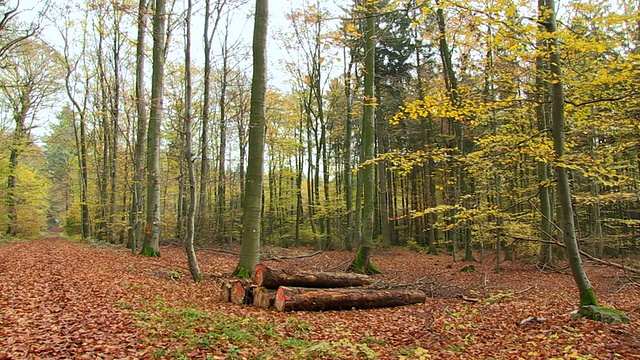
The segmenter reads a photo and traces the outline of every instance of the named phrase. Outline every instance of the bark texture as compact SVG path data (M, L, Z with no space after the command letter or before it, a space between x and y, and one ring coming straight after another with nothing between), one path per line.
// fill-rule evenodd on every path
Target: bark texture
M278 311L311 311L334 310L364 309L400 306L421 303L426 300L426 296L424 292L417 290L382 290L358 288L343 288L323 289L291 287L281 286L276 293L275 306Z
M245 188L242 225L243 232L239 263L234 273L240 276L248 276L260 259L260 247L262 200L263 158L265 138L265 105L266 83L266 45L268 18L268 0L256 0L256 7L253 40L253 75L251 91L251 104L249 130L249 149Z
M151 108L148 127L147 148L147 161L146 165L147 175L146 221L143 245L141 255L153 257L159 257L160 219L160 185L159 181L160 163L160 133L163 114L163 94L165 51L165 33L166 23L165 0L156 0L155 12L153 16L153 50Z
M365 53L364 110L362 130L362 162L371 161L375 156L375 112L376 102L374 81L375 77L376 17L377 12L372 2L366 2L365 13L366 18L365 45ZM374 215L374 209L376 193L375 184L375 170L373 162L363 165L361 172L363 184L363 202L361 224L361 237L359 247L354 260L348 269L357 273L380 273L371 263L370 258L373 247Z
M253 289L253 305L257 307L264 308L266 309L274 306L276 293L276 290L268 289L264 287L257 287Z
M583 266L576 236L568 171L560 162L554 166L556 177L558 197L562 221L561 226L563 234L566 254L571 268L572 274L580 293L580 306L592 305L599 306L596 297ZM544 0L539 3L539 9L546 31L549 35L549 58L551 77L551 86L552 106L551 110L552 124L552 131L554 150L558 158L562 162L565 151L564 126L565 126L563 77L562 72L558 41L556 33L557 29L554 0Z
M263 264L259 264L255 267L254 274L254 281L258 286L273 289L283 286L311 287L318 288L328 288L358 286L367 285L371 283L370 278L365 275L351 273L299 271L282 269L272 269Z

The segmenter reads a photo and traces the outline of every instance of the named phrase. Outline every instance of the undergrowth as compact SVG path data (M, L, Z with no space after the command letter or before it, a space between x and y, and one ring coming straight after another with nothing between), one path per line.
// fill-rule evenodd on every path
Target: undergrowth
M147 335L142 338L146 345L153 347L152 354L155 358L191 358L195 354L211 359L257 359L280 358L312 359L325 358L345 358L376 359L379 355L367 345L376 342L366 339L357 342L346 337L339 338L335 341L311 341L310 335L314 327L305 320L292 315L283 322L278 322L254 316L241 316L220 312L208 312L193 307L183 308L170 307L162 298L155 298L141 310L132 310L128 305L116 304L121 308L131 311L137 319L137 326Z

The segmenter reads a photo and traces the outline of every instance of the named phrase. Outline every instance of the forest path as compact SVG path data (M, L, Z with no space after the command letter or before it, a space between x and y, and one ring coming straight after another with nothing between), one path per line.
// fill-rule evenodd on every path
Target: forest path
M0 246L0 359L73 358L95 358L94 354L99 353L108 358L124 359L136 356L137 342L135 321L130 314L116 305L128 296L123 284L128 275L123 270L106 266L108 262L101 261L100 255L85 245L69 242L53 234L39 240Z

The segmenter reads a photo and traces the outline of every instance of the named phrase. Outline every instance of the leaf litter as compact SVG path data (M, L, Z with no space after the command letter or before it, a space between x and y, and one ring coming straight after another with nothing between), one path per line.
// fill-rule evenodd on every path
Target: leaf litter
M372 259L384 273L376 279L382 284L418 288L429 294L425 304L369 310L281 313L249 306L215 302L215 278L232 272L238 257L227 252L199 251L198 257L205 280L195 285L189 278L184 250L176 246L161 247L162 258L142 258L121 247L92 247L53 236L29 242L15 243L0 247L0 359L289 359L293 358L328 359L640 359L640 288L617 269L587 264L587 271L602 305L628 312L631 324L611 325L582 319L571 320L577 304L577 291L568 271L544 272L524 261L502 262L503 271L495 272L493 263L474 264L474 272L459 271L468 263L454 262L447 255L431 255L400 249L377 251ZM268 252L287 255L266 262L269 266L307 270L341 271L348 266L353 253L337 251L324 252L311 257L296 257L301 250L266 248Z

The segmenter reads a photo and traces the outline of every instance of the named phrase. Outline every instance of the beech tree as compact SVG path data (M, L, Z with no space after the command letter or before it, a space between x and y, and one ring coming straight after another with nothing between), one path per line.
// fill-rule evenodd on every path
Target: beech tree
M7 212L9 221L6 233L10 235L16 235L16 223L18 214L16 198L17 170L20 155L31 143L30 133L33 128L39 126L33 122L38 111L52 102L53 96L63 88L59 80L62 76L61 59L55 51L47 45L39 41L24 40L19 44L15 45L16 52L6 55L0 73L0 87L1 101L5 108L10 110L13 121L13 134L10 146L9 171L7 182Z
M0 64L2 64L7 56L11 54L17 45L35 35L40 31L40 26L38 22L32 22L26 26L18 21L18 15L20 14L19 1L15 6L7 0L0 0ZM41 6L45 10L49 5L49 0L42 2Z
M85 237L94 229L113 234L121 209L129 209L130 246L138 249L139 231L146 230L154 237L154 222L163 224L163 238L184 238L191 189L188 165L196 165L193 174L197 179L196 241L218 240L221 232L230 243L242 229L245 264L255 263L258 239L277 245L316 245L322 248L351 245L351 239L362 241L361 256L378 242L450 254L463 261L483 260L483 252L496 250L498 263L515 253L539 257L540 266L549 266L552 246L564 246L559 224L563 221L554 166L564 166L570 178L574 234L583 250L598 256L637 250L637 161L638 49L637 5L626 3L618 7L575 1L560 5L561 24L553 36L562 40L560 59L567 65L563 74L565 154L558 158L550 137L551 84L548 44L551 38L542 21L531 21L537 7L527 2L466 3L418 0L340 1L356 10L341 23L330 13L333 5L311 0L297 4L287 36L290 55L284 64L292 74L292 90L269 89L262 105L257 94L259 75L254 80L252 123L249 127L248 77L241 48L231 39L233 31L213 37L222 15L233 28L242 1L211 0L201 3L202 11L193 10L193 23L205 16L203 67L183 61L182 46L166 47L172 27L168 21L165 28L166 80L157 88L158 62L145 53L145 18L152 7L145 1L138 2L138 39L123 26L136 21L133 3L102 0L71 4L55 26L63 30L67 90L77 135L77 159L72 163L80 185L69 214L81 214ZM156 213L145 230L141 224L144 174L163 190L159 199L154 189ZM154 146L162 136L161 147L149 157L160 161L145 174L145 141ZM144 88L145 60L155 66L153 87ZM151 90L154 120L147 125L145 96ZM241 205L246 206L243 229L236 223ZM245 173L249 132L251 145L249 171ZM345 64L340 78L332 71L341 61ZM191 71L193 95L186 96ZM258 155L266 167L257 173ZM346 50L341 58L335 50L336 44ZM366 61L375 52L373 71ZM368 139L372 115L374 139ZM172 11L156 12L154 21ZM258 106L267 107L260 120ZM372 164L374 185L368 184ZM374 88L363 88L372 77ZM255 143L261 138L267 143L261 148ZM221 40L219 53L213 38ZM157 105L162 91L164 106Z
M376 31L376 19L377 11L375 1L365 1L363 14L366 20L364 36L365 45L364 50L365 55L364 62L364 101L362 133L362 150L361 169L363 181L363 201L361 238L356 255L349 269L357 273L377 273L381 272L371 263L370 259L373 248L374 218L374 206L376 194L375 183L375 167L373 162L375 145L375 113L376 101L374 85L375 77Z
M151 102L149 122L148 127L146 167L147 175L146 210L146 219L144 241L142 246L141 255L155 257L160 256L159 247L161 225L160 220L160 184L159 180L160 172L160 133L163 116L164 67L165 59L165 29L166 23L165 0L156 0L153 17L153 45L151 95Z
M186 220L185 250L187 254L189 269L193 280L197 282L203 279L202 277L194 248L195 222L196 206L196 180L194 170L194 160L192 152L192 129L191 125L192 121L191 108L192 87L191 72L191 27L192 1L189 0L185 22L186 31L185 36L185 91L184 128L185 148L184 155L187 168L188 205Z
M137 117L135 143L133 153L133 176L131 188L131 204L129 214L129 221L127 246L135 253L138 247L138 240L140 237L140 232L139 219L143 209L142 185L144 169L142 165L145 152L145 146L147 127L147 115L146 100L144 88L145 68L145 42L147 27L147 19L148 5L146 0L139 0L137 14L136 66L135 77L135 99L136 113Z
M574 279L579 291L580 314L598 320L603 320L611 322L629 322L628 317L622 312L612 309L600 308L594 291L589 281L582 262L575 230L573 208L568 173L566 167L561 164L555 164L554 169L556 177L558 195L562 221L561 226L566 253ZM565 154L565 141L564 137L565 117L565 106L564 85L560 53L557 34L556 9L555 0L540 0L539 5L540 19L550 39L548 43L551 90L551 114L553 143L556 155L561 159ZM613 321L611 317L617 317Z
M268 17L268 0L256 0L253 36L253 78L251 88L251 105L249 127L249 151L244 195L242 225L242 242L239 262L233 274L246 277L251 274L255 266L259 263L260 255L260 249L263 177L263 156L265 140L265 108L266 82L266 52Z

